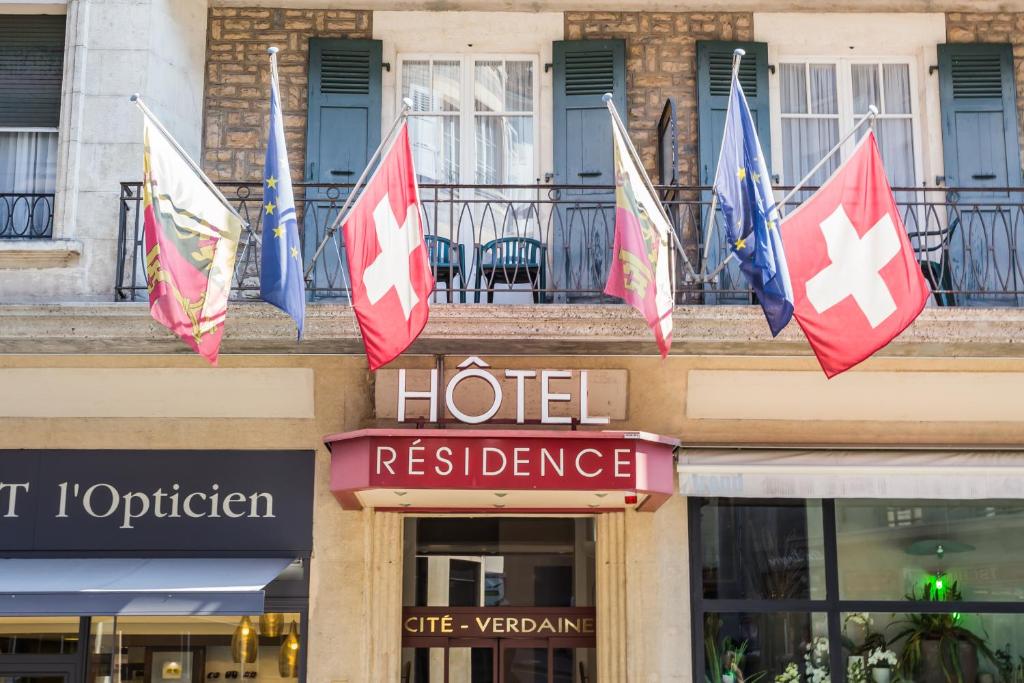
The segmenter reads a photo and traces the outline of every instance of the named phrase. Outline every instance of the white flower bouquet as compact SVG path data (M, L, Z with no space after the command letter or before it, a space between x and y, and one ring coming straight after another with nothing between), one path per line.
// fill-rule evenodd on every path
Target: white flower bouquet
M895 668L898 663L897 655L893 651L879 647L870 651L867 661L868 665L873 668Z

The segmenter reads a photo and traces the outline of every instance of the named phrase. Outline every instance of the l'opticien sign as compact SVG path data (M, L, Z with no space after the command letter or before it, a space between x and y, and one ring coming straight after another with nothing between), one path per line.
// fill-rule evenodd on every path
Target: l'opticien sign
M557 610L541 610L531 609L514 611L498 608L404 608L403 613L403 636L450 637L529 637L574 636L593 637L595 633L595 610L591 608L568 608Z
M497 420L522 424L528 421L552 425L577 423L584 425L607 425L610 420L626 419L627 372L623 369L599 370L526 369L493 369L482 359L474 356L467 359L441 377L438 369L406 370L382 370L376 374L376 417L401 422L427 421L435 424L443 414L445 420L473 424Z

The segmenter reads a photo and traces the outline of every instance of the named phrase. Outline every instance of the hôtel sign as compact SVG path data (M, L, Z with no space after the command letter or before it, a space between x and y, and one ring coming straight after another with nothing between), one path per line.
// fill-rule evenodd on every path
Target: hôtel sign
M510 368L502 370L494 369L481 358L473 356L460 363L456 369L445 371L443 379L438 369L405 370L381 370L376 374L375 399L377 418L402 423L419 423L458 422L472 425L498 421L509 424L538 423L544 425L606 425L611 420L626 419L627 373L624 369L587 370Z
M375 386L377 419L397 421L398 427L356 431L324 437L332 454L331 490L345 509L364 509L499 512L597 512L631 507L654 511L673 491L673 452L676 440L638 432L592 430L626 418L626 370L495 369L475 355L445 373L437 369L379 371ZM467 429L462 425L479 425L486 422L505 425L539 424L540 428ZM432 423L452 428L421 428Z

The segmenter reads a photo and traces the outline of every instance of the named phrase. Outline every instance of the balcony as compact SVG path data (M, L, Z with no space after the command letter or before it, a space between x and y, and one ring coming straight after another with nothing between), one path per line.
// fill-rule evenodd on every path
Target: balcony
M604 303L616 301L601 294L609 267L614 230L614 196L612 187L536 185L430 185L420 187L426 242L437 286L433 301L452 303ZM925 276L932 285L936 306L1023 307L1024 299L1024 187L985 190L896 188L896 198ZM703 244L704 222L710 205L707 187L659 187L677 235L700 272L711 271L728 255L718 214L711 244ZM144 301L146 297L140 182L125 182L121 186L115 301ZM232 298L239 301L258 299L262 204L261 183L222 183L220 189L250 224L240 239ZM345 200L350 186L297 184L295 190L306 265ZM754 300L733 262L712 283L687 282L681 261L672 254L676 302L689 305L750 304ZM334 233L312 273L308 288L312 302L346 303L349 290L342 232Z
M54 193L29 193L0 193L0 239L52 238L54 209Z

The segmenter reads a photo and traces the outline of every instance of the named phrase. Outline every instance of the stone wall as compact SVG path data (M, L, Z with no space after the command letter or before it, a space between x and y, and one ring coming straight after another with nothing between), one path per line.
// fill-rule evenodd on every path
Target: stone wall
M753 40L753 18L751 13L592 12L566 12L565 17L565 39L625 39L627 43L627 87L630 133L649 171L654 172L657 141L657 124L666 99L671 96L676 99L679 131L680 183L696 184L698 180L698 157L696 40Z
M955 12L946 14L947 38L950 43L1009 43L1013 46L1018 118L1021 152L1021 163L1024 168L1024 13L972 13Z
M214 180L260 180L263 170L269 102L269 64L266 49L271 45L279 47L278 60L286 140L294 180L301 180L305 163L308 47L311 37L368 39L372 37L372 12L357 10L336 10L210 7L208 26L204 151L203 166Z

